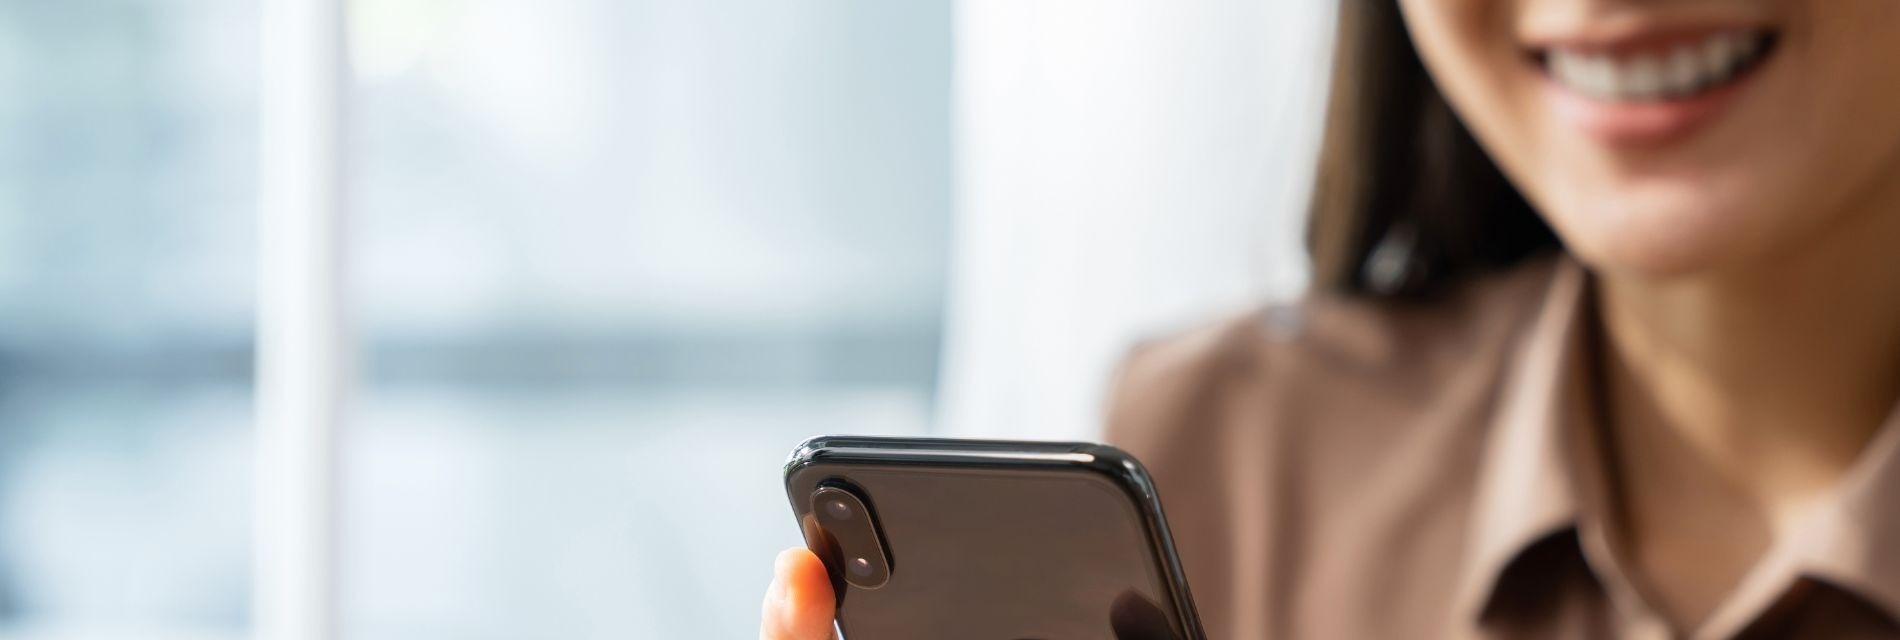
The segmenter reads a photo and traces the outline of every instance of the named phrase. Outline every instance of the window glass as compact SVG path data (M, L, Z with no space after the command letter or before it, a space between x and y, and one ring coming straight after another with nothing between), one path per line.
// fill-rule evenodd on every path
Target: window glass
M347 440L345 620L351 638L724 638L756 635L756 611L775 550L800 543L778 476L784 457L800 438L819 433L923 433L933 410L948 248L950 15L949 1L789 3L775 0L499 0L365 1L355 3L353 293L364 371Z
M788 4L765 1L365 0L352 3L350 292L360 363L346 437L344 615L350 638L745 637L774 552L798 540L779 486L778 466L797 439L817 433L925 433L933 409L949 238L949 2ZM68 0L0 4L0 234L0 638L236 638L248 635L257 19L255 3L238 0Z
M246 636L249 563L251 332L253 277L256 14L250 3L237 0L64 0L0 3L0 276L0 638L236 638Z

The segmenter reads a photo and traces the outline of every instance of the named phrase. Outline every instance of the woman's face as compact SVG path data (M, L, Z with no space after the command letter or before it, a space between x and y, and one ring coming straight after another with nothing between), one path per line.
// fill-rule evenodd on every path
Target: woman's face
M1900 210L1863 214L1880 198L1900 203L1900 97L1900 0L1399 0L1415 43L1439 86L1488 151L1579 256L1599 268L1663 275L1683 274L1773 258L1855 215L1900 215Z

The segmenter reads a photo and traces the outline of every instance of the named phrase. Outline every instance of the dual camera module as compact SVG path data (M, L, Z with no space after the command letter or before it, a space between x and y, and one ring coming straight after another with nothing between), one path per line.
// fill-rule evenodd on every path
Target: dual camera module
M846 582L857 587L871 589L882 587L890 578L891 564L872 513L860 495L846 486L834 483L822 486L811 494L811 510L825 536L829 553L820 554L833 571L841 571Z

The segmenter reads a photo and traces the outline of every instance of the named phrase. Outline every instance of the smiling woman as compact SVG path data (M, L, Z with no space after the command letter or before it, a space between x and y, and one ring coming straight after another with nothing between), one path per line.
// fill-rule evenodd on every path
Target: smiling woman
M1308 230L1316 282L1308 295L1137 348L1123 366L1105 433L1151 469L1209 638L1900 637L1900 280L1900 65L1900 5L1884 0L1468 0L1369 0L1340 2L1332 93ZM825 638L833 610L822 567L800 550L782 558L762 628L767 639Z

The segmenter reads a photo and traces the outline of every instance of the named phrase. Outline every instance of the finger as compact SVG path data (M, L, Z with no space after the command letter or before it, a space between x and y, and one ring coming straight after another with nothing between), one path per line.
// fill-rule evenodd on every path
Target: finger
M764 603L761 632L761 640L834 640L833 619L835 615L835 600L825 568L820 560L806 548L793 548L780 553L775 562L775 576Z

